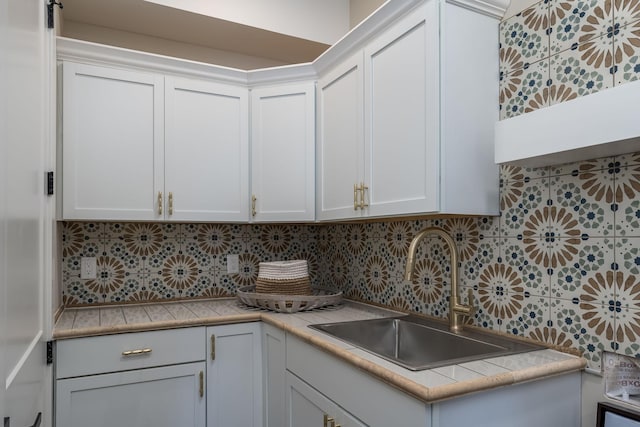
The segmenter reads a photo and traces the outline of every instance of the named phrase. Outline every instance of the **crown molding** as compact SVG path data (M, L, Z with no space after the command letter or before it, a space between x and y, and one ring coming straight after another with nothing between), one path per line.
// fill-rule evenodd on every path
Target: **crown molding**
M447 2L479 13L499 19L502 19L510 3L510 0L447 0Z
M57 55L58 60L66 60L104 66L118 65L145 71L156 71L160 73L208 79L245 86L247 82L247 71L209 64L139 51L62 37L57 37L56 41Z

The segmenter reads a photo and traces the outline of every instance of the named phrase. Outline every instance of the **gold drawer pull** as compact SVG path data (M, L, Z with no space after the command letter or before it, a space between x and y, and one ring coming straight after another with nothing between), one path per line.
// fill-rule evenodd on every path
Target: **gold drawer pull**
M361 181L360 188L360 194L361 198L360 203L360 209L364 209L364 208L369 206L369 204L367 203L365 203L365 190L366 192L369 188L362 182Z
M256 208L257 197L254 195L253 194L251 199L252 201L252 206L251 211L252 217L255 217L257 213Z
M124 351L122 353L123 356L136 356L141 355L148 354L152 352L152 348L146 348L142 349L139 349Z
M354 210L357 210L358 208L358 192L359 190L357 184L354 184L354 193L353 197L354 205Z
M171 192L169 192L169 199L168 203L169 215L173 215L173 206L174 202L173 193Z
M216 352L216 338L215 334L212 334L210 338L210 342L211 346L210 351L211 360L215 360Z
M199 373L199 394L200 398L203 398L204 396L204 373L205 372L201 371Z
M336 423L335 419L326 414L324 414L323 427L341 427L341 425Z
M158 215L162 215L163 200L162 196L162 192L158 192L157 202L158 214Z

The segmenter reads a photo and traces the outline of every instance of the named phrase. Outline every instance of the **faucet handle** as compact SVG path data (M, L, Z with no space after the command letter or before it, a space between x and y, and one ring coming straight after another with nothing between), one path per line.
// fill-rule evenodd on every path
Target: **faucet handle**
M476 309L473 303L473 291L470 287L468 290L468 297L467 306L469 307L470 311L469 316L471 316L475 313L475 309Z

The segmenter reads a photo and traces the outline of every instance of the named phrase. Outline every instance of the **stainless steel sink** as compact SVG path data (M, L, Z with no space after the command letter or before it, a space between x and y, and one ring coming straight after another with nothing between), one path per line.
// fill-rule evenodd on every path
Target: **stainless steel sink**
M415 316L405 316L396 318L388 318L310 325L309 327L321 331L399 365L411 370L421 370L498 356L525 352L544 348L544 347L486 333L466 330L458 333L449 332L448 325Z

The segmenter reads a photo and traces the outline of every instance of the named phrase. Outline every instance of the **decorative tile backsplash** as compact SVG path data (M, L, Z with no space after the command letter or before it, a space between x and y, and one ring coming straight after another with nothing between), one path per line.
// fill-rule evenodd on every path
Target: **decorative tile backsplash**
M500 23L500 118L505 119L548 106L636 80L640 77L640 2L633 0L544 0Z
M413 282L403 281L407 252L412 237L425 226L441 226L456 240L460 258L459 277L463 303L470 289L477 309L473 322L483 327L582 350L593 368L599 368L601 350L612 350L629 355L640 355L640 153L538 169L503 166L501 170L501 217L470 217L314 225L263 225L136 223L65 223L63 235L64 302L69 305L141 301L233 295L237 287L255 283L259 261L308 258L313 285L340 288L348 297L438 317L447 317L450 282L449 253L439 238L429 238L419 247ZM98 279L80 280L79 262L81 256L97 256ZM240 255L240 274L226 274L226 254Z

